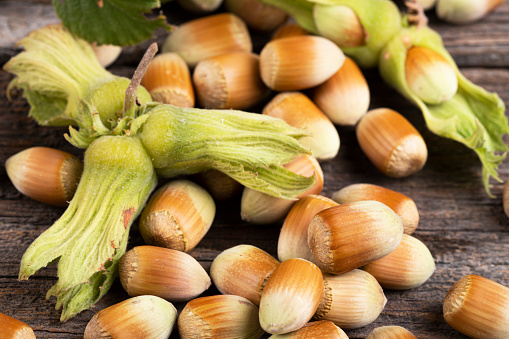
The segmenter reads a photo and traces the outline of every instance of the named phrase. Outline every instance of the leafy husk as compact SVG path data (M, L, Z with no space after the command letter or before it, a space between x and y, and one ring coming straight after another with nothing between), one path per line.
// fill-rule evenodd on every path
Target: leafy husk
M157 179L151 160L138 137L114 136L103 136L92 143L85 153L84 170L75 195L63 215L48 229L44 232L32 243L23 256L19 275L19 279L27 279L41 268L58 260L58 281L48 292L47 297L58 296L57 307L64 306L63 321L89 307L104 295L115 278L117 273L118 260L125 251L129 229L146 202L150 193L155 187Z
M320 20L320 18L313 18L313 7L316 5L322 6L322 12L326 6L346 6L352 9L356 14L365 31L365 45L356 47L346 47L339 46L345 54L351 57L360 66L366 68L374 67L377 65L379 56L382 49L385 45L401 28L401 18L400 13L396 5L391 0L261 0L261 1L275 6L284 10L294 17L298 24L303 28L317 35L322 35L317 27L315 19Z
M9 93L15 88L21 88L30 105L29 115L41 125L50 126L71 126L68 140L77 147L85 148L100 135L121 134L131 119L124 119L122 112L126 88L131 84L129 79L116 76L105 70L99 63L89 43L73 35L61 25L50 25L33 31L28 36L18 42L25 50L11 59L3 68L16 76L9 85ZM149 94L141 85L138 90L138 97L141 104L152 101Z
M446 50L438 33L427 27L418 28L414 26L405 28L387 44L382 53L379 63L380 72L384 80L396 89L409 100L420 108L424 116L428 128L437 135L455 140L474 150L482 163L482 179L487 193L492 197L489 181L492 176L496 180L501 181L497 172L498 167L505 157L508 147L503 140L503 136L509 133L509 127L505 113L505 105L496 93L491 93L472 83L461 73L450 54ZM438 53L446 59L454 69L458 79L458 90L453 98L440 104L434 105L426 104L411 91L406 81L405 70L405 62L408 49L413 46L428 48Z
M230 110L206 110L191 108L181 108L170 105L159 105L154 107L145 115L131 125L131 133L139 135L152 159L158 174L165 177L195 173L209 169L219 170L246 186L276 197L292 199L310 187L314 182L314 176L307 178L293 173L282 166L299 155L310 154L310 151L300 144L297 139L305 135L302 130L291 127L282 120L259 114Z
M49 25L43 28L32 31L29 35L18 42L25 50L9 60L4 66L5 70L16 75L9 85L9 93L14 88L21 88L30 105L29 114L41 125L47 126L76 125L74 120L79 104L79 98L85 98L88 94L89 89L97 84L111 79L115 77L103 68L99 63L91 47L86 41L76 38L60 25Z

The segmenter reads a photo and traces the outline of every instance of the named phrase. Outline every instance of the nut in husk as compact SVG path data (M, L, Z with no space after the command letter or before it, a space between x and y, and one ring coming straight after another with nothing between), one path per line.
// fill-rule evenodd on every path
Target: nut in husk
M405 67L405 74L407 83L410 89L423 101L428 104L436 105L451 99L456 93L458 89L458 79L453 66L441 55L429 48L415 46L410 48L407 52Z
M509 127L505 113L505 104L498 94L491 92L473 83L460 72L453 58L444 46L441 36L435 31L427 26L418 27L414 25L409 27L403 27L385 46L379 59L379 70L382 78L421 110L428 129L437 135L454 140L475 151L482 165L482 180L488 195L492 196L489 182L491 177L500 180L497 171L504 158L503 154L507 152L508 147L502 136L509 134ZM453 68L458 81L458 89L452 98L437 105L427 104L413 92L408 84L405 73L408 50L416 47L420 47L431 50L447 60L449 66ZM443 79L444 83L451 81Z
M494 10L501 4L503 3L503 0L437 0L436 9L437 16L444 21L455 24L468 24L481 19Z
M344 5L315 4L313 8L313 14L314 20L320 35L331 40L341 48L347 48L364 46L366 43L366 32L359 19L359 18L352 8Z

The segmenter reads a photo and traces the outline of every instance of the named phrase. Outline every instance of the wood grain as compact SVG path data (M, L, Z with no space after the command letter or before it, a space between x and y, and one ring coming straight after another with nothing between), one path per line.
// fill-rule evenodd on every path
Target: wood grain
M374 323L364 328L346 331L350 338L364 338L375 327L385 325L401 325L413 332L419 338L466 338L446 324L442 316L442 302L447 291L455 281L467 274L477 274L509 286L509 220L503 212L501 196L504 183L493 182L494 200L486 195L481 180L481 167L475 153L460 144L434 135L426 128L421 112L383 83L375 70L364 71L370 85L372 96L371 108L388 107L401 112L420 131L427 143L429 154L428 161L422 171L408 178L393 179L383 176L362 153L357 143L354 128L337 127L341 138L341 149L336 159L322 163L325 180L324 195L330 197L332 193L349 184L363 182L378 184L405 194L414 199L420 212L420 223L414 235L428 246L436 262L436 272L424 285L410 291L385 291L388 301L384 311ZM82 151L74 148L63 139L66 128L41 127L27 116L29 107L19 92L14 92L10 102L6 97L6 88L12 76L0 70L0 254L0 311L25 322L33 328L38 338L82 338L85 326L95 312L128 297L118 282L98 304L65 323L59 323L60 311L54 309L54 299L45 301L45 293L56 281L56 267L47 267L25 282L17 280L20 259L31 242L60 216L64 209L48 206L31 200L18 193L7 177L4 166L7 157L32 146L47 146L62 149L82 157ZM491 91L496 91L509 105L509 2L486 18L469 26L454 26L440 22L431 14L429 24L441 33L448 48L466 76L473 81ZM252 244L276 256L277 241L281 223L264 226L249 225L240 219L240 198L217 204L217 215L210 231L199 245L191 253L208 271L213 259L223 250L239 244ZM134 68L131 62L140 49L132 48L111 69L114 73L131 76ZM131 233L129 248L143 243L135 223ZM509 178L509 161L500 167L500 175L503 180ZM48 6L48 4L32 3L29 6ZM218 293L213 286L206 294ZM5 10L5 2L0 2L0 9ZM176 329L171 338L179 338ZM185 305L181 303L176 305L179 310Z

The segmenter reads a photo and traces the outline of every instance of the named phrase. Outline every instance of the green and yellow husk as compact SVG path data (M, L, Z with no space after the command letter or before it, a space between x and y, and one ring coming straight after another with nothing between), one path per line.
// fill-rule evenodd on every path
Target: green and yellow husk
M19 279L27 279L41 268L58 259L58 281L48 292L47 297L55 296L59 298L57 306L64 305L63 320L90 306L102 296L101 290L106 290L104 283L110 284L116 275L118 261L126 249L127 237L130 227L143 207L149 195L156 185L157 177L150 158L138 137L114 136L103 136L92 143L85 153L84 170L77 190L66 211L54 225L40 235L29 247L22 258Z
M47 293L46 298L53 296L57 296L57 300L55 308L58 309L62 308L62 312L60 320L63 322L68 320L80 312L89 308L102 298L109 290L118 275L118 267L120 259L126 251L129 233L125 232L119 246L116 250L114 256L105 265L105 270L94 273L87 282L78 285L58 295L55 294L51 288Z
M283 165L299 155L310 152L295 140L305 135L302 131L291 127L282 121L257 114L235 111L184 109L151 102L150 94L142 87L138 87L138 102L133 112L123 112L125 92L131 80L113 75L100 66L91 48L87 42L72 35L62 25L50 25L32 32L19 43L27 50L12 58L5 66L6 70L16 75L10 85L11 89L15 87L22 89L31 106L30 114L42 125L71 125L66 139L77 147L86 148L96 139L105 135L130 135L147 121L149 133L141 133L158 173L166 177L194 173L207 169L217 169L245 185L277 197L294 198L313 183L314 177L304 178L284 169Z
M414 26L403 28L386 46L382 52L379 62L379 70L384 80L396 89L409 100L421 109L428 128L437 135L455 140L474 150L478 156L483 166L482 175L484 185L487 193L491 196L489 181L491 177L500 181L497 171L498 167L505 157L508 147L503 140L503 136L509 133L509 127L505 113L505 105L498 95L487 91L468 80L459 70L453 59L443 45L440 35L428 27L419 28ZM452 98L440 104L432 105L424 103L408 86L405 73L405 63L408 50L414 46L428 48L444 57L454 69L458 79L458 90ZM442 74L436 74L439 78Z
M218 170L226 174L243 185L276 197L291 199L304 191L314 183L314 176L306 178L281 167L301 154L310 154L310 151L302 146L297 139L305 135L302 130L291 127L282 120L263 115L233 110L205 110L190 108L181 108L169 105L159 105L151 109L149 113L140 117L132 124L131 133L139 135L153 161L154 167L160 176L169 177L185 174L191 174L210 169ZM138 130L138 123L142 124Z
M34 241L21 260L20 279L27 279L41 268L58 259L58 281L48 292L47 297L57 296L57 308L63 307L62 322L97 302L107 291L117 275L118 261L125 251L129 229L133 221L139 214L156 182L156 173L168 177L199 172L210 168L219 170L247 186L275 196L291 199L309 187L314 181L314 177L305 178L285 169L282 165L294 158L296 154L309 153L295 138L303 135L301 131L291 127L281 120L261 115L229 110L217 111L179 108L171 105L151 104L140 109L139 117L131 122L128 135L103 136L93 141L85 152L84 171L75 195L68 208L57 222Z
M101 68L86 42L73 36L61 26L52 25L33 32L21 42L26 50L10 60L4 68L16 75L9 87L22 89L31 106L30 114L39 124L48 126L71 125L67 140L77 147L86 148L83 173L75 195L64 214L32 243L22 258L19 279L27 279L48 264L58 263L58 282L47 292L47 297L57 296L57 308L64 307L60 320L64 321L93 305L107 292L117 275L119 258L125 253L130 226L141 211L156 184L157 174L167 177L194 173L208 169L219 170L247 186L274 196L292 199L314 183L314 176L307 178L286 170L283 165L298 156L310 152L296 141L305 133L288 125L282 120L242 111L185 109L152 102L147 92L137 85L142 76L137 70L131 85L128 79L117 77Z
M9 92L15 88L22 89L24 94L30 105L29 115L35 119L38 124L46 126L66 126L70 125L78 128L82 141L87 140L86 144L74 144L76 146L84 148L101 134L85 121L81 112L85 109L91 110L94 114L94 126L101 126L103 134L107 134L118 126L120 118L119 113L122 109L124 102L124 94L130 82L128 78L116 76L105 70L99 63L90 45L87 41L75 37L61 25L50 25L33 31L17 43L25 50L14 57L3 66L5 70L16 75L9 85ZM147 103L151 101L150 95L144 88L140 87L138 93L140 103Z
M345 6L351 9L357 16L364 31L365 39L363 45L353 47L338 45L346 55L350 56L359 66L367 68L376 66L381 51L385 45L401 28L401 15L396 5L391 0L261 0L261 1L275 6L284 10L294 17L298 24L303 28L308 31L318 35L322 35L334 41L342 41L343 37L334 38L334 32L327 30L320 30L320 28L325 29L334 25L335 21L339 22L343 19L335 15L338 6ZM348 34L347 30L343 33ZM328 15L329 10L331 14Z

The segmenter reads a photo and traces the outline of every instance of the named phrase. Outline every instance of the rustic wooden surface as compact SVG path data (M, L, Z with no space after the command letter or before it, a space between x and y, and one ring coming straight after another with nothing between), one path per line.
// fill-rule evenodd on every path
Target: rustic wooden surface
M420 224L414 235L426 244L435 258L436 270L427 283L415 289L406 291L385 291L388 302L380 317L372 324L361 329L346 331L350 338L363 338L375 327L385 325L400 325L406 327L419 338L467 338L447 325L442 316L442 302L447 291L455 281L467 274L477 274L509 286L509 219L504 215L501 198L503 183L493 182L494 200L487 196L481 182L481 166L475 154L458 143L438 137L427 130L420 112L381 81L375 70L365 71L372 93L371 107L390 107L404 114L422 134L428 144L429 156L425 169L406 179L390 179L378 172L362 153L357 143L354 128L337 127L341 138L341 150L336 158L322 164L325 176L324 195L330 197L332 193L349 184L363 182L377 184L403 193L414 199L420 211ZM15 93L11 102L6 99L6 88L11 76L2 70L0 76L0 221L0 311L23 321L33 328L38 338L82 338L86 324L97 311L128 297L118 282L98 304L65 323L59 323L60 311L54 309L54 300L45 301L45 292L56 282L56 267L47 267L26 281L17 281L20 258L31 242L60 216L63 210L30 200L17 192L6 175L4 164L8 157L31 146L47 146L62 149L81 156L82 152L70 146L62 137L66 129L41 127L27 117L28 105L19 93ZM445 44L467 77L488 90L497 92L509 106L509 3L506 2L484 20L468 26L453 26L440 22L431 12L429 24L442 34ZM259 247L276 256L277 241L281 223L264 226L249 225L240 219L240 198L217 204L217 216L211 229L197 248L190 253L208 270L214 257L225 249L240 244L249 244ZM111 69L115 74L131 75L133 68L129 61L137 49L130 49ZM135 224L130 235L129 248L143 243ZM14 2L0 2L0 28L7 6L16 6ZM509 176L509 160L500 167L501 179L506 180ZM34 1L29 6L42 6L39 13L50 11L48 3ZM4 55L13 47L5 43L0 48L0 55ZM218 293L212 286L206 294ZM180 311L184 304L175 304ZM179 338L175 329L172 338Z

